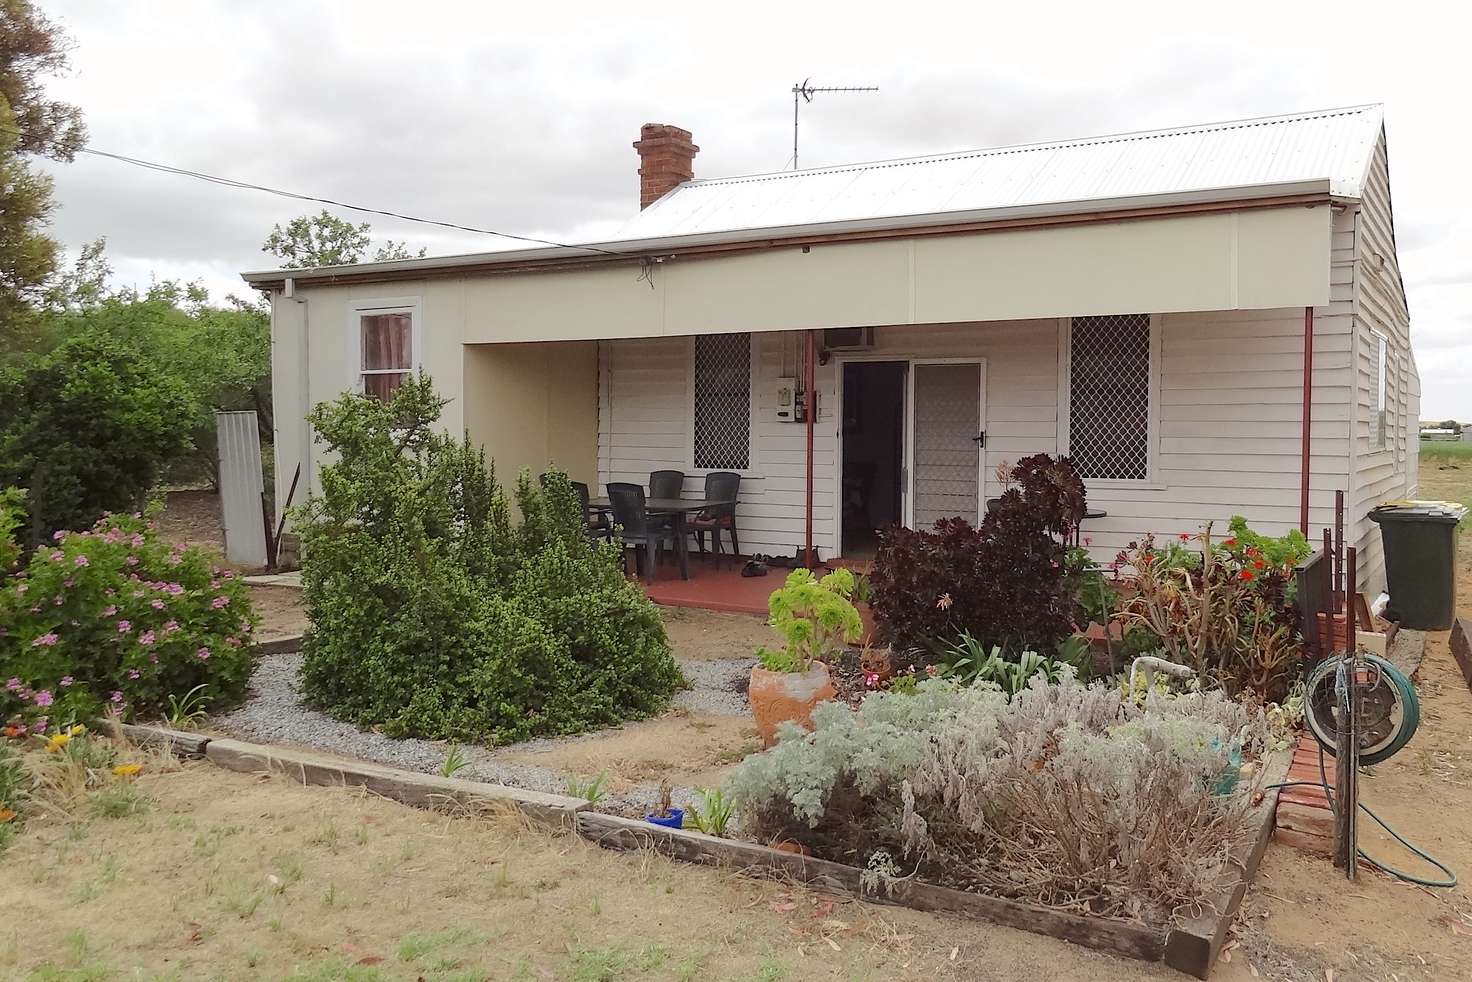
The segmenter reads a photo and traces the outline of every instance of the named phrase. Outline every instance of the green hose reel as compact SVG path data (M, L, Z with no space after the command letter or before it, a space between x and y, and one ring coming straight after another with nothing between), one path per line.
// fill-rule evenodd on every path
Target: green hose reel
M1361 654L1356 674L1356 682L1360 689L1359 740L1359 760L1362 765L1377 764L1392 757L1409 743L1419 724L1419 702L1411 680L1385 659L1375 654ZM1338 720L1340 701L1336 692L1338 658L1327 658L1314 668L1307 682L1305 702L1307 725L1328 755L1334 756L1339 728Z

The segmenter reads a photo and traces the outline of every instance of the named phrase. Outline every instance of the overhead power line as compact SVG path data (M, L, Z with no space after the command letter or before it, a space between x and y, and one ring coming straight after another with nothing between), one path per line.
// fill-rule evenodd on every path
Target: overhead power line
M375 215L460 231L494 236L518 241L614 256L631 256L639 254L615 251L588 245L578 245L538 237L522 235L439 220L423 218L389 210L354 204L334 199L295 192L146 160L83 145L77 152L88 154L163 173L190 178L227 187L256 191L294 200L318 203L356 212ZM0 128L19 137L24 135L21 131L6 127Z

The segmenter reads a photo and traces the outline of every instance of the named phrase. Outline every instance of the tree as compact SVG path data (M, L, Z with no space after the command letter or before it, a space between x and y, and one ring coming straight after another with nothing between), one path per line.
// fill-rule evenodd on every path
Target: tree
M86 139L79 107L46 98L41 80L66 68L68 40L58 27L36 10L30 0L0 0L0 342L8 352L24 346L35 329L34 308L42 300L45 285L56 269L58 245L42 231L53 205L51 180L32 169L23 158L32 154L69 162Z
M174 281L158 281L142 293L132 288L108 291L102 272L108 268L99 248L88 247L75 273L62 276L60 283L76 287L69 292L58 289L47 330L61 339L100 329L124 339L158 372L173 378L187 394L191 426L190 446L165 464L173 479L189 484L203 476L217 484L218 461L214 413L223 410L255 410L262 444L272 442L269 312L263 302L247 302L231 295L224 306L212 305L204 288Z
M371 227L369 223L354 224L333 215L325 209L317 215L297 217L283 227L279 224L274 226L261 250L280 257L284 268L307 268L356 264L362 261L371 241ZM386 261L423 257L427 252L422 247L416 254L404 244L390 239L373 253L373 261Z
M212 305L204 288L171 281L156 282L146 290L109 288L104 241L86 245L72 270L54 278L36 319L35 343L0 370L0 405L16 408L0 417L0 481L30 488L31 535L91 525L102 509L128 510L165 475L182 482L217 477L215 410L256 409L263 445L272 440L269 314L263 303L229 298L226 306Z
M73 312L92 308L104 301L109 295L108 281L112 273L112 268L105 255L106 237L100 237L92 242L84 244L71 269L57 274L46 291L45 307L52 312Z
M188 449L194 408L190 392L173 373L161 372L131 338L103 323L75 332L52 351L0 372L0 403L8 408L0 433L0 487L15 485L28 489L29 526L24 535L34 546L56 530L88 528L104 511L136 510L167 464Z

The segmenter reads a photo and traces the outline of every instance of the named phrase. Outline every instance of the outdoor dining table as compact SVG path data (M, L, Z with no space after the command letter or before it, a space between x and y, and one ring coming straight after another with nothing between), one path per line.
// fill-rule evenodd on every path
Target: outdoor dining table
M729 500L698 498L678 498L650 497L645 500L645 515L666 515L671 517L673 535L676 547L676 553L682 579L689 580L687 517L693 513L699 513L723 504L730 504ZM605 496L589 498L589 510L612 513L611 500Z

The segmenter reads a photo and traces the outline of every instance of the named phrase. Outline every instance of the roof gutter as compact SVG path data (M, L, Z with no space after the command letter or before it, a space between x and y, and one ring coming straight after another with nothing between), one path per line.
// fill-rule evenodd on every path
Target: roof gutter
M1332 193L1331 182L1325 179L1139 196L739 230L594 243L581 246L547 247L311 269L273 270L241 273L245 281L258 289L282 289L289 278L302 286L398 281L468 275L582 269L614 263L637 263L649 257L695 256L839 242L974 233L1012 229L1107 222L1292 205L1309 206L1343 200Z

